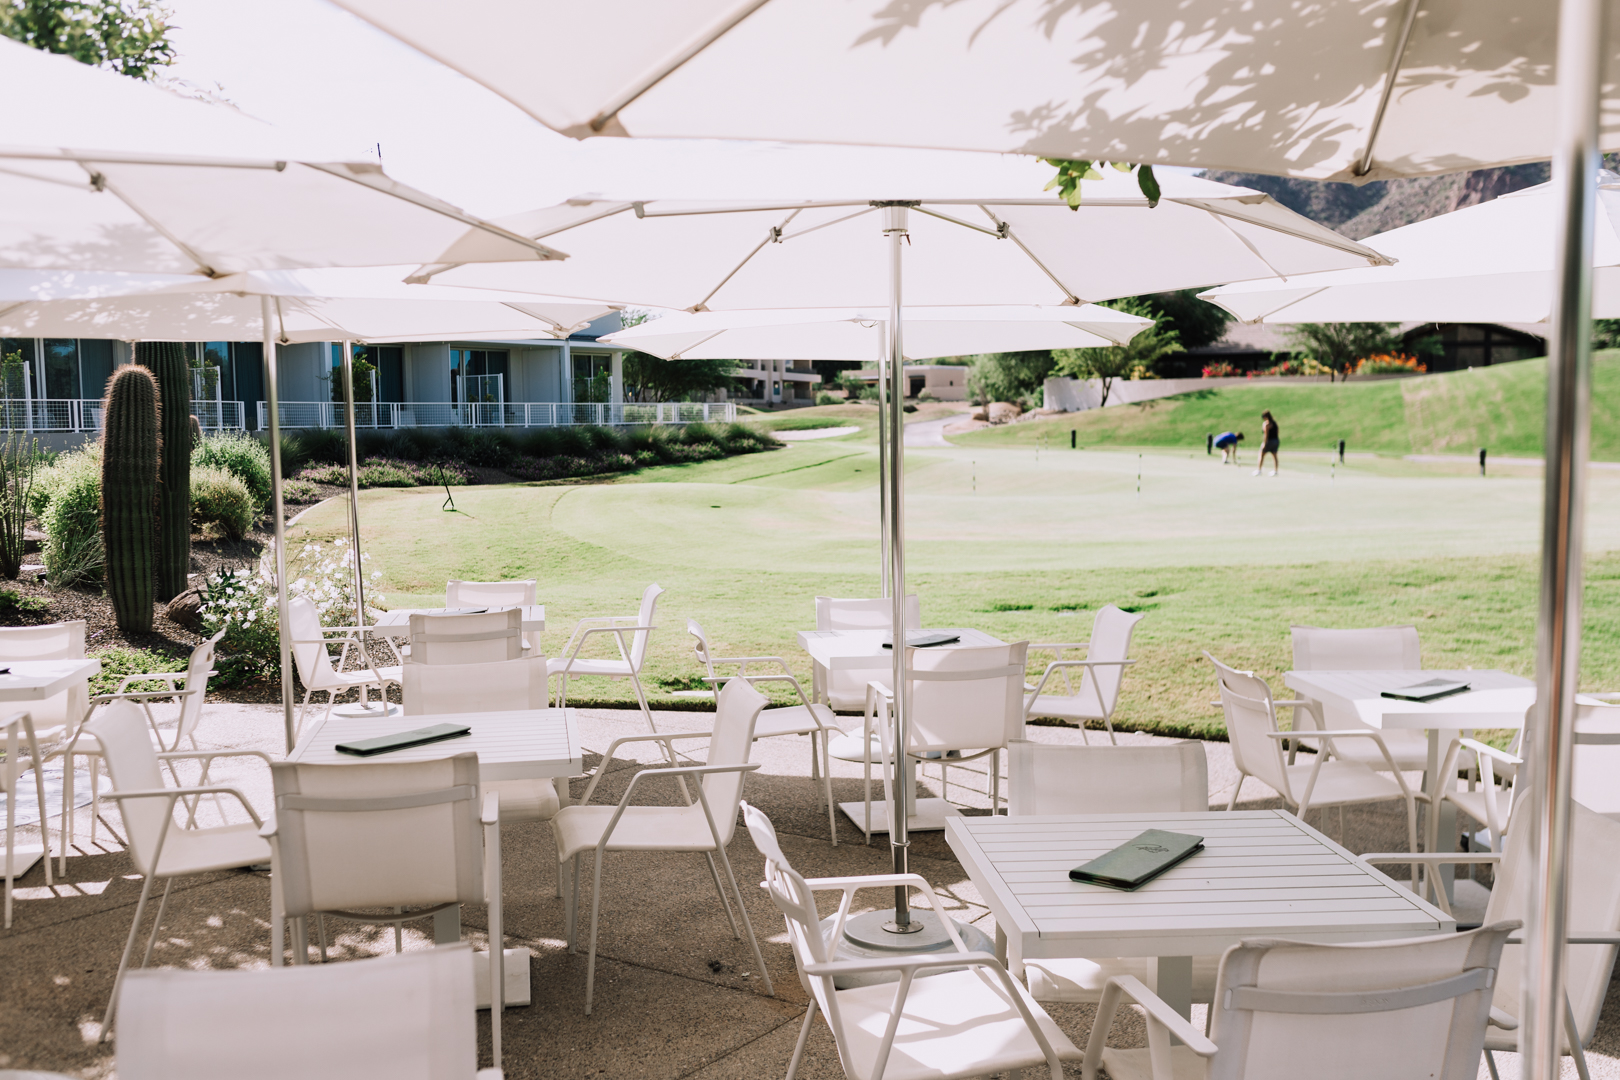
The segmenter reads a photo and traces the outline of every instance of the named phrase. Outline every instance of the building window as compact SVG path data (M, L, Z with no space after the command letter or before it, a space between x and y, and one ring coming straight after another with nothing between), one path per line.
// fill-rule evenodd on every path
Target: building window
M50 399L71 399L80 397L78 382L78 342L74 339L45 339L43 343L43 375L42 384L45 392L39 396Z
M584 353L572 352L573 391L572 400L578 403L605 403L611 400L611 375L612 363L610 354Z
M452 403L476 402L493 403L506 397L504 383L507 375L509 354L507 350L463 349L451 348L450 355Z

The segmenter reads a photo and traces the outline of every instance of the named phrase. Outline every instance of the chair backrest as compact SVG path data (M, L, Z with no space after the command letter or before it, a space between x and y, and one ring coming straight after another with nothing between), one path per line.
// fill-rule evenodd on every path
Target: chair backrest
M728 680L719 695L716 715L705 763L709 765L728 765L747 764L750 758L755 726L760 713L768 702L766 697L743 678ZM729 844L738 818L738 809L747 773L742 772L708 774L702 779L703 795L720 833L722 844Z
M1270 687L1251 672L1238 671L1220 662L1206 651L1204 655L1215 667L1228 735L1235 763L1242 773L1253 776L1281 792L1291 803L1295 801L1288 784L1282 740L1269 737L1267 733L1278 730Z
M539 709L547 708L546 659L541 655L489 663L461 664L425 664L416 662L414 654L406 659L401 675L404 715L421 715Z
M1520 924L1508 921L1461 934L1348 944L1314 944L1268 940L1244 941L1223 954L1210 1014L1209 1036L1219 1049L1208 1061L1207 1080L1293 1080L1305 1074L1316 1080L1349 1080L1367 1077L1423 1077L1435 1080L1474 1080L1479 1066L1494 986L1505 982L1497 973L1505 939Z
M1422 667L1418 629L1411 625L1358 629L1332 629L1296 625L1290 627L1293 647L1293 666L1296 670L1418 670Z
M139 705L127 700L117 700L107 704L85 728L99 743L115 790L154 790L166 787L144 713ZM123 801L120 808L131 859L139 873L145 874L151 871L168 810L163 799L143 798Z
M653 626L657 600L664 590L660 585L655 583L648 586L644 591L638 614L637 625L645 627ZM629 650L631 670L639 673L644 659L650 630L637 630L632 636Z
M818 631L848 630L890 630L892 626L892 600L888 598L856 599L818 596L815 600ZM905 599L905 616L908 631L921 629L920 600L916 594L908 594Z
M1112 604L1106 604L1096 612L1086 657L1090 661L1128 660L1130 644L1135 625L1145 617L1139 613L1130 613ZM1100 699L1105 713L1111 713L1116 703L1125 670L1124 666L1110 665L1096 668L1084 667L1078 695L1085 704L1092 704Z
M422 1080L474 1080L477 1053L473 953L469 944L459 943L356 963L246 970L149 969L128 971L120 992L117 1072L125 1080L213 1080L226 1072L236 1080L343 1080L363 1076L413 1077Z
M705 630L693 619L689 618L687 622L688 633L695 639L694 650L696 658L704 667L708 676L714 677L714 669L712 655L707 640Z
M954 648L907 648L907 689L909 704L909 748L912 752L979 749L1003 746L1023 735L1023 692L1027 641L1008 645Z
M1573 807L1570 855L1568 862L1568 916L1566 924L1569 932L1620 932L1620 825L1576 802ZM1526 920L1535 870L1534 829L1525 821L1508 830L1502 861L1497 867L1484 921ZM1614 945L1569 945L1565 962L1565 985L1583 1043L1590 1040L1595 1031L1618 950ZM1516 1017L1522 1011L1519 996L1525 958L1523 946L1509 946L1503 956L1495 1005Z
M83 619L37 626L0 628L0 662L40 660L73 659L85 659L85 623Z
M1208 766L1203 743L1191 740L1168 745L1056 745L1015 739L1009 745L1009 816L1067 814L1201 812L1209 810Z
M490 663L515 659L523 655L522 611L514 607L502 611L462 614L414 614L409 617L411 661L420 664L469 664Z
M213 668L217 646L228 631L223 630L193 649L188 662L184 689L200 691L181 697L179 720L174 746L178 747L180 739L191 736L200 720L205 699L209 676Z
M1573 751L1572 798L1594 812L1620 822L1620 703L1579 701L1576 708L1575 733Z
M805 971L811 965L827 963L836 959L820 925L820 915L812 892L805 880L790 864L782 849L773 824L760 810L744 802L741 806L743 819L751 841L765 859L765 886L777 908L783 914L801 985L820 1005L841 1048L843 1044L841 1017L831 976L810 976Z
M493 607L533 605L537 604L536 593L537 579L487 582L452 580L447 582L446 593L446 607Z
M289 648L305 687L315 687L329 683L336 674L326 645L318 643L322 640L322 628L318 612L313 602L306 596L289 597L287 608L288 632L295 643Z
M320 911L396 905L411 907L453 902L484 903L482 834L480 824L478 755L464 753L427 761L374 762L334 765L276 762L271 765L277 824L277 865L289 918Z

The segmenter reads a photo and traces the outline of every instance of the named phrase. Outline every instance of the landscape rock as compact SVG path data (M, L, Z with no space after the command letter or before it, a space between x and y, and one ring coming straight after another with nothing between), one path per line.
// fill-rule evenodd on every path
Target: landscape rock
M179 595L169 602L165 609L165 616L172 622L187 629L195 631L201 628L200 614L201 600L200 590L192 589Z
M1015 421L1023 411L1015 404L1004 402L994 402L989 405L987 418L991 424L1002 424Z
M976 406L969 415L969 419L973 421L987 421L988 418L985 406Z

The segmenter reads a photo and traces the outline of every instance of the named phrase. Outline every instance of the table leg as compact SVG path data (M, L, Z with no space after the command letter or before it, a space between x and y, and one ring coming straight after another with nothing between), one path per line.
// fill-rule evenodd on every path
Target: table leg
M433 914L434 941L436 945L453 944L461 940L460 905L452 906Z
M1189 956L1162 956L1157 959L1157 984L1154 991L1164 1002L1185 1018L1191 1019L1192 973L1193 958ZM1173 1044L1179 1044L1180 1040L1172 1037Z
M1442 799L1454 778L1441 775L1441 736L1445 735L1447 746L1456 732L1430 728L1428 735L1426 779L1430 802L1425 811L1424 848L1428 853L1442 852L1441 838L1446 837L1449 843L1445 850L1455 849L1457 821L1455 805ZM1454 899L1455 865L1446 865L1438 868L1439 881L1449 901Z
M1008 938L1005 931L998 922L995 935L995 956L1005 967L1008 962Z

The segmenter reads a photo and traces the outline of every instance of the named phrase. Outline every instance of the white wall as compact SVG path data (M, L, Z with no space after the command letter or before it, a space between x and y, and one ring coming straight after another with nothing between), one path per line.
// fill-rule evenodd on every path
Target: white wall
M279 346L277 351L278 367L278 392L282 401L295 402L318 402L330 400L330 383L321 379L331 368L330 343L318 342Z
M562 351L560 346L514 350L511 359L511 385L508 390L508 399L517 402L556 402L564 399L562 381Z
M449 359L449 345L441 343L417 344L411 348L405 360L407 400L414 402L451 402Z

